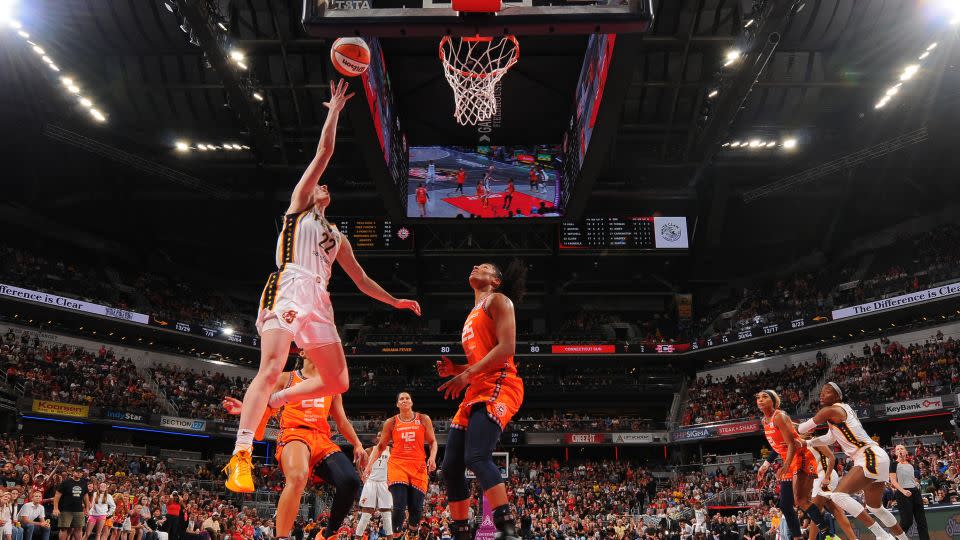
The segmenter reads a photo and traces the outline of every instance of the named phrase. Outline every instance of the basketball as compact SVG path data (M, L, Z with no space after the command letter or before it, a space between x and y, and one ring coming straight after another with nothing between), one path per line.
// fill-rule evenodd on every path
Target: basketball
M351 37L349 38L339 38L335 40L331 48L331 61L336 70L345 76L350 77L361 75L366 71L370 61L370 50L363 38Z

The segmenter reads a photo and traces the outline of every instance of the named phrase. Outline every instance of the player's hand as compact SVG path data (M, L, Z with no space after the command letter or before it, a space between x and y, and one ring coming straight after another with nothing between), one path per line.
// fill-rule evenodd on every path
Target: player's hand
M333 112L338 112L342 110L348 100L354 96L354 93L346 94L346 90L350 87L345 79L341 79L335 83L332 81L330 82L331 90L331 97L329 101L322 104Z
M54 509L52 512L52 517L59 517L60 513L61 512L57 509Z
M368 455L361 446L357 446L359 447L354 448L354 463L358 470L365 471L368 459Z
M420 306L418 302L414 300L404 299L398 299L394 306L397 309L408 309L415 313L417 316L421 316L421 310Z
M438 375L442 378L451 377L456 374L454 364L450 359L445 356L442 356L440 361L437 362L436 365Z
M242 402L235 398L228 396L223 399L222 404L227 413L231 415L237 415L241 414L242 406Z
M779 481L784 481L789 480L788 468L785 466L780 468L781 469L777 472L776 476Z
M911 497L912 495L912 493L908 490L901 488L900 491L904 496Z
M432 458L432 457L427 459L426 463L427 473L431 473L435 471L437 467L435 458Z
M467 372L465 371L460 374L450 379L439 387L438 390L444 394L444 399L455 399L459 397L470 383L469 378L465 376Z

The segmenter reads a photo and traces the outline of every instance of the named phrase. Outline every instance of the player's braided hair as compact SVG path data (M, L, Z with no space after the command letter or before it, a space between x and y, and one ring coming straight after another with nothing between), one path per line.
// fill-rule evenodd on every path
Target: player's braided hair
M505 295L516 304L520 304L526 292L526 282L527 266L521 259L513 259L508 265L505 270L501 270L500 266L494 263L488 263L494 268L501 283L495 290L495 291Z

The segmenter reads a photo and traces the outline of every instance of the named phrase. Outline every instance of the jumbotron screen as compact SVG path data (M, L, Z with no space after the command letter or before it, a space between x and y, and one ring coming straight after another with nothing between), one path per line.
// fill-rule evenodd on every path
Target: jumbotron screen
M411 218L494 218L503 219L560 217L563 210L560 206L560 177L563 159L558 145L531 145L527 146L481 146L471 147L449 146L410 147L407 188L407 216Z

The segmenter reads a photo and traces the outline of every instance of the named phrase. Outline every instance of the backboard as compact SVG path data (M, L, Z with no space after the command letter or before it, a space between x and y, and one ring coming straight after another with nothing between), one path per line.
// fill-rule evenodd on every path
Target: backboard
M454 11L450 2L442 0L304 0L303 23L307 32L316 37L335 37L352 36L375 37L474 36L581 34L603 33L608 34L642 33L647 30L653 19L652 0L604 0L597 2L562 0L532 0L504 1L502 9L496 13L466 13Z

